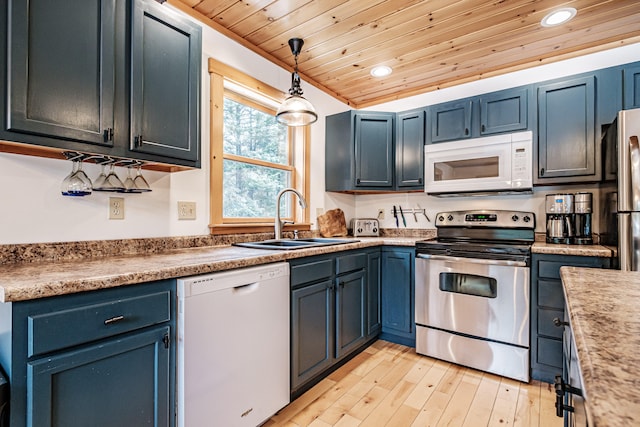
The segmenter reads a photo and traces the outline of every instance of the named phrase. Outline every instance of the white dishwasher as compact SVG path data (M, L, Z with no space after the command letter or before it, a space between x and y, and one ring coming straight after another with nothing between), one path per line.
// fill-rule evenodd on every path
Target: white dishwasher
M289 403L290 369L289 314L290 310L289 265L285 262L179 279L177 283L178 307L178 338L177 373L178 427L220 426L225 427L243 426L256 427Z

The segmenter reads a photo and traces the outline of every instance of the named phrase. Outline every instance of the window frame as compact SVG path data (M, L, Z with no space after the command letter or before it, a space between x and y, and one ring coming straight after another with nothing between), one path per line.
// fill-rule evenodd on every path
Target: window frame
M210 57L208 67L210 78L210 222L209 226L211 234L228 234L273 231L274 218L223 218L223 159L238 160L235 155L223 153L224 127L223 107L225 94L236 101L242 102L266 112L270 109L234 92L225 90L223 81L227 80L261 94L279 103L286 97L284 93L254 78ZM284 165L281 169L291 171L291 185L302 193L309 202L309 160L310 130L308 125L300 128L288 128L289 154L289 165ZM297 221L292 225L286 225L282 230L310 230L309 209L300 209L297 203L290 199L293 213L291 217L280 219ZM249 159L242 157L241 162L255 165L273 167L271 163L255 159ZM294 147L303 152L296 154Z

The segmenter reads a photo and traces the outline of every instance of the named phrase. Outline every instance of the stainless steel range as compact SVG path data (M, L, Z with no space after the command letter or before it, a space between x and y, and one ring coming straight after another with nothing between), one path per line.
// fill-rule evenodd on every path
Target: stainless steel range
M523 381L529 382L530 249L534 240L535 216L532 212L486 210L439 212L436 217L437 238L416 243L416 297L415 318L417 327L416 344L417 353Z

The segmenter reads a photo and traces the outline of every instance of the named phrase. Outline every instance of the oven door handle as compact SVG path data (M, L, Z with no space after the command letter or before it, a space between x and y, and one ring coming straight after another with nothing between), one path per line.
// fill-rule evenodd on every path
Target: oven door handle
M421 254L417 254L416 257L427 260L432 260L454 262L460 262L480 264L487 265L510 266L516 266L525 267L526 263L522 261L508 260L484 259L475 258L457 257L443 255Z

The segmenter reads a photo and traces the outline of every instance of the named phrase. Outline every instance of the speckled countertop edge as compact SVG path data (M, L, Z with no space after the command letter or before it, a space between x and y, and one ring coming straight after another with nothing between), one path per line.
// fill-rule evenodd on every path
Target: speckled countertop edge
M0 272L0 302L20 301L147 282L151 281L183 277L239 268L334 252L385 245L414 246L416 241L425 238L392 237L390 238L359 238L359 242L289 251L278 251L247 248L225 245L179 249L146 255L133 255L73 260L5 264Z
M532 253L541 254L584 256L610 257L615 256L615 249L606 246L598 245L578 245L556 244L541 242L535 242L532 247Z
M561 267L561 274L564 293L583 379L583 390L586 400L590 425L599 426L611 426L634 425L640 419L640 339L640 272L624 272L616 270L570 267Z

